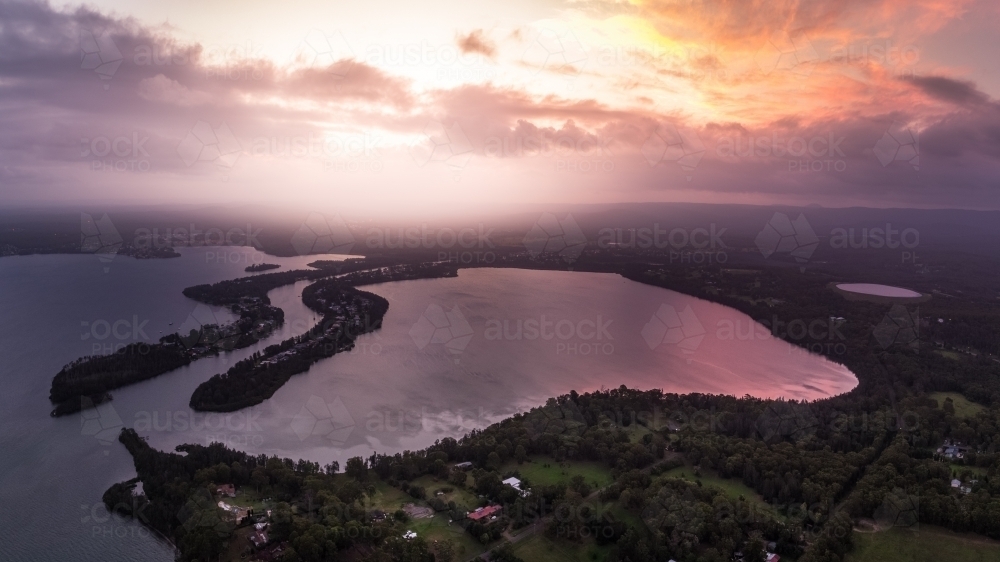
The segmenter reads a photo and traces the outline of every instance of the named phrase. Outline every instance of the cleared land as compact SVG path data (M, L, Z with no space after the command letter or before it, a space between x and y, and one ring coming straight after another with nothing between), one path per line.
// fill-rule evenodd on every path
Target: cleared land
M517 543L514 548L514 554L521 558L526 562L601 562L607 559L610 547L602 547L590 540L579 543L557 539L553 540L546 537L542 534L538 534Z
M527 479L531 485L550 485L569 482L574 475L582 475L587 483L592 485L596 483L599 488L612 483L610 469L601 463L595 462L558 462L550 457L536 457L519 465L515 462L509 463L502 467L501 472L517 470L523 479Z
M681 478L694 482L701 481L703 485L719 488L729 497L737 500L742 496L745 501L754 503L764 509L773 510L756 491L737 480L722 478L711 472L702 471L701 476L695 477L693 467L683 466L669 470L663 474L667 476Z
M877 533L854 533L855 549L847 556L847 562L993 562L1000 560L1000 543L971 534L963 535L932 526L922 525L916 530L897 528Z
M432 517L412 518L406 525L407 529L416 532L418 536L423 537L433 547L440 541L452 541L455 546L456 559L463 560L484 552L486 548L463 529L460 525L450 522L446 513L435 513ZM430 510L427 502L418 500L396 488L390 486L379 480L376 484L376 493L366 508L370 510L377 509L382 510L392 517L394 512L409 504ZM424 487L430 497L434 492L440 488L446 487L447 483L428 476L417 479L413 483ZM475 496L463 489L449 494L458 505L475 506Z
M928 396L937 401L939 408L942 408L946 399L951 397L955 411L957 417L969 418L973 417L985 408L983 406L969 400L959 393L953 392L934 392Z

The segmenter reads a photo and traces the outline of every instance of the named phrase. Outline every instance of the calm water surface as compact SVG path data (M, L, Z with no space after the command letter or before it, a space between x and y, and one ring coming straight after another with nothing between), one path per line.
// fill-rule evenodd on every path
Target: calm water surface
M880 284L858 283L850 283L846 284L838 284L837 288L850 292L877 296L903 298L913 298L920 297L921 293L908 289Z
M286 311L287 327L259 345L226 356L203 359L175 372L114 392L115 400L84 425L80 415L52 420L47 395L51 377L68 361L138 337L154 340L183 322L197 305L179 293L184 287L244 275L239 257L220 260L213 250L191 248L179 259L140 261L120 257L106 265L93 256L33 256L0 259L0 343L5 359L0 368L3 389L0 416L0 495L5 505L0 524L13 531L0 545L2 560L172 560L170 548L137 526L108 517L100 506L100 496L110 484L135 476L127 451L110 436L121 426L135 427L155 447L168 450L181 443L222 441L242 450L327 462L357 455L422 448L445 436L455 437L574 389L580 392L621 385L677 392L705 392L813 399L848 391L858 382L846 368L754 331L749 318L727 307L604 274L495 269L462 270L457 278L389 283L365 288L389 299L390 308L381 331L360 337L355 350L317 363L307 373L293 377L273 398L256 407L225 415L194 414L186 405L195 386L258 349L307 330L316 318L300 301L304 282L272 291L271 300ZM268 258L269 262L300 268L315 258ZM103 322L119 325L118 335L104 336Z

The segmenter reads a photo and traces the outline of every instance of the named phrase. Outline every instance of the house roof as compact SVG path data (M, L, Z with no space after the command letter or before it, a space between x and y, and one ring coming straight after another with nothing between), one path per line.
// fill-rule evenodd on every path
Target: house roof
M498 505L492 505L487 507L478 509L474 512L469 514L467 518L477 521L491 516L496 513L500 512L502 510L502 506Z

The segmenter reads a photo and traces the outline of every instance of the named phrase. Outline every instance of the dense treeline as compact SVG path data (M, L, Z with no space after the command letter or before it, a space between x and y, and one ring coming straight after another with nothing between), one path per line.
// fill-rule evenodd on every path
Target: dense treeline
M256 297L269 304L267 293L279 287L303 280L316 280L335 275L353 272L384 265L383 260L371 260L364 258L351 258L343 261L335 261L323 262L324 267L308 270L295 270L257 275L222 281L212 284L204 284L185 288L183 294L192 299L209 304L220 305L230 304L244 297Z
M953 477L964 476L944 463L929 457L927 451L913 448L904 436L898 437L859 482L846 508L851 515L858 517L892 518L890 523L897 524L898 513L879 513L885 503L887 492L899 495L900 501L893 501L890 507L911 504L917 516L916 521L946 527L959 532L974 532L1000 540L1000 465L996 461L996 455L990 455L994 460L986 468L986 473L968 471L961 480L971 489L968 493L958 492L949 485Z
M352 349L357 336L380 328L385 313L388 309L388 301L377 295L357 290L334 279L309 286L303 293L303 300L310 308L325 313L321 321L306 333L271 346L237 363L225 373L214 376L197 387L190 398L190 406L197 411L232 411L258 404L269 398L293 375L307 371L312 364L340 352ZM354 317L347 318L325 309L318 303L316 295L322 289L327 289L324 293L331 303L335 297L343 309L352 308Z
M375 521L357 504L365 495L372 493L363 477L335 475L337 464L321 468L318 464L274 457L252 456L214 444L209 446L187 445L178 447L179 453L165 453L153 449L131 429L124 429L119 438L133 456L137 479L112 486L103 497L108 509L124 516L131 516L172 540L182 560L216 560L224 550L237 527L216 505L214 484L223 482L265 493L275 501L275 507L267 521L272 542L289 544L284 555L287 560L318 561L331 559L339 552L355 548L367 553L364 559L381 561L400 560L430 562L434 560L423 539L408 541L402 540L403 524L394 520ZM137 495L134 491L136 481L142 481L143 493ZM262 517L258 515L242 523L246 527Z
M284 312L279 308L255 302L235 304L230 308L241 316L233 322L222 326L215 324L200 325L186 333L166 335L157 343L132 343L113 353L80 358L62 368L51 383L50 400L56 404L52 416L65 415L110 399L108 391L158 376L189 364L196 359L210 354L249 347L284 323Z
M265 263L260 263L258 264L253 264L248 266L243 270L246 272L259 272L271 270L280 268L281 266L277 264Z
M189 364L191 360L186 348L171 338L177 336L167 336L158 344L133 343L114 353L97 356L85 356L65 366L57 373L52 382L49 399L57 405L57 412L66 414L74 410L63 403L80 401L81 397L104 393L110 390L154 377Z

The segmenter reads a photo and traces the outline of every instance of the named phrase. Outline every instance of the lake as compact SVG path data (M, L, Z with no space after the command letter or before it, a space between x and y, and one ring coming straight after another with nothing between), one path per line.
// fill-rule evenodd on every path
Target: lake
M319 362L306 373L293 377L273 398L256 407L228 414L196 414L186 407L192 391L201 382L265 346L306 331L317 317L300 302L306 281L272 291L271 300L286 311L286 327L256 346L224 356L205 358L175 372L113 392L115 400L97 411L53 420L47 396L50 380L62 365L78 357L144 338L154 340L183 322L197 304L181 295L183 287L244 275L241 260L259 261L250 249L227 249L224 259L212 248L181 248L181 259L140 261L118 256L107 264L90 255L17 257L0 259L0 310L7 321L0 328L2 399L0 415L0 493L6 506L0 524L13 531L0 545L0 560L172 560L170 548L138 526L107 516L99 502L109 484L135 476L128 453L111 437L120 426L135 427L156 448L171 449L179 443L222 441L246 451L326 462L357 456L422 448L443 437L456 437L573 389L581 392L624 385L647 389L813 399L846 392L858 381L845 367L777 339L747 316L723 306L607 274L499 269L464 269L454 278L389 283L363 288L388 298L391 305L380 331L360 337L355 350ZM268 258L269 262L297 268L316 258Z
M903 298L916 298L921 296L921 293L908 289L880 284L860 283L843 283L835 285L837 288L847 292L884 297Z

